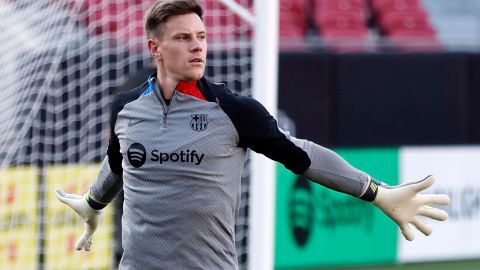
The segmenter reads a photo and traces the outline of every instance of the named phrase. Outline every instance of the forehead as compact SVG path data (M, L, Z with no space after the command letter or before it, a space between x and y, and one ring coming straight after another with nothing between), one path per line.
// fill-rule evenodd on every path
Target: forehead
M164 26L164 34L174 34L179 32L186 33L196 33L205 31L205 27L203 22L198 15L194 13L189 13L191 14L179 15L171 16L166 22Z

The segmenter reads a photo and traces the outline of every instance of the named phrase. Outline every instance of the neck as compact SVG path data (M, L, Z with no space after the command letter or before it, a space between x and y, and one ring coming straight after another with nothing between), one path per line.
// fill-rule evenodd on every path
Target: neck
M174 90L179 83L180 82L167 76L163 76L162 72L157 71L157 80L159 84L161 93L163 98L168 100L172 98Z

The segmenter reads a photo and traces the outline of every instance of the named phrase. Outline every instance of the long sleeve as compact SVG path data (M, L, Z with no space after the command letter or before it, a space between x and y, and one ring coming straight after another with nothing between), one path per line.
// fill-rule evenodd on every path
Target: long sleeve
M101 204L94 208L98 209L102 204L104 206L111 202L116 195L122 190L123 184L121 175L118 175L113 172L110 167L108 154L104 160L98 175L96 179L92 185L90 189L90 195L94 202Z
M232 94L221 95L220 104L234 124L239 134L239 146L250 148L256 152L263 154L273 160L280 162L288 169L297 174L301 174L311 180L328 188L354 196L369 201L373 201L375 193L369 190L371 179L367 174L353 167L346 161L337 154L328 149L306 140L298 139L279 129L276 121L260 103L252 98L237 96Z
M123 186L122 172L123 172L121 165L122 159L118 139L113 132L111 134L107 154L103 161L98 175L90 188L89 195L87 200L91 207L98 210L103 208L112 201L115 196L122 190Z
M126 103L126 94L124 94L119 96L113 101L110 122L110 138L106 156L103 161L98 175L91 187L87 200L94 209L101 209L111 202L116 195L122 190L123 184L122 173L123 175L122 162L123 158L120 149L120 144L118 138L115 133L115 126L118 114Z
M311 162L310 166L308 168L302 175L315 182L334 190L352 195L356 197L362 197L366 191L371 179L369 175L355 168L333 151L307 140L298 139L286 133L284 133L287 139L293 143L307 154Z

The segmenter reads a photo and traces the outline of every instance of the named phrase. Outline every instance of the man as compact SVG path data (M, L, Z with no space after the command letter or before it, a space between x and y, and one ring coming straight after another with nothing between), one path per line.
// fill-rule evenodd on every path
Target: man
M207 52L206 32L202 19L202 9L195 0L163 0L156 3L147 11L145 26L148 47L157 65L157 72L139 87L118 96L113 103L111 122L111 137L106 157L97 178L86 195L82 197L57 190L57 197L76 211L86 221L86 227L75 248L90 250L93 234L99 224L101 211L123 187L124 193L124 209L122 224L124 254L120 263L120 269L237 269L234 224L239 207L240 183L246 151L249 148L283 164L287 168L329 188L371 201L397 223L408 240L413 240L413 234L408 226L409 222L426 235L432 232L430 226L420 220L417 214L444 221L447 217L446 212L426 205L433 204L448 204L449 198L445 195L423 195L417 193L433 184L433 177L403 187L389 187L354 168L333 152L311 142L294 138L278 129L276 122L260 103L250 98L233 94L225 85L212 83L203 77Z

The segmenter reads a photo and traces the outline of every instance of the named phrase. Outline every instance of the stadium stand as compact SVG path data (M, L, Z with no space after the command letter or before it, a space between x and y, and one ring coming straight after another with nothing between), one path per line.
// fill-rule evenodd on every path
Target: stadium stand
M318 26L323 37L329 37L333 36L344 37L365 37L368 31L366 25L365 17L361 13L347 12L331 12L325 13L316 14L315 20L317 25Z
M213 43L220 42L227 43L233 39L240 39L243 35L252 36L251 28L242 27L241 18L229 9L223 4L219 1L215 0L204 0L203 3L205 9L204 12L204 20L207 30L207 38L209 41L209 43ZM248 8L251 9L253 8L253 3L250 3ZM232 29L232 25L237 26Z
M372 15L378 27L378 34L385 36L392 40L406 37L424 40L431 42L436 40L435 30L430 25L426 11L421 6L419 0L371 0L369 6L369 1L365 0L280 0L280 9L279 34L281 50L305 50L308 46L306 40L315 40L311 45L323 44L327 49L337 51L363 51L371 47L375 36L375 24L369 24ZM130 52L139 51L144 46L143 21L143 10L155 0L142 1L138 0L131 1L123 0L116 1L102 0L81 0L80 10L74 12L87 15L79 19L81 24L85 25L90 37L98 36L107 33L111 44L130 44L126 40L138 40L138 48L124 48ZM239 17L233 13L219 1L213 0L203 0L206 11L204 19L207 28L208 38L211 45L218 43L227 43L232 40L237 40L247 36L251 36L251 29L242 28ZM232 30L231 24L239 26ZM123 31L126 27L130 31Z
M478 44L480 24L475 11L480 10L480 0L451 1L447 0L280 0L279 38L282 50L303 50L320 46L337 51L356 51L389 49L393 44L393 50L439 50L443 48L460 44ZM130 1L124 0L115 1L103 0L81 0L81 10L75 12L87 15L79 20L89 31L89 36L97 36L106 32L112 33L110 42L121 43L132 38L139 40L139 47L143 46L143 9L156 0L141 1L137 0ZM208 37L211 44L222 43L252 35L251 30L239 25L240 18L234 14L219 1L213 0L203 0L206 9L215 11L205 13L204 22L209 30ZM232 21L238 28L223 29L222 25L232 25ZM117 31L126 28L130 31ZM132 8L133 5L141 8Z
M307 22L308 20L307 15L306 2L303 0L280 0L280 13L281 15L279 21L279 32L280 38L284 39L293 38L304 38L307 34Z
M432 27L429 22L428 16L425 11L421 10L411 11L398 11L388 12L381 14L384 15L378 18L378 24L381 28L385 35L394 35L400 31L406 31L419 32L426 35L426 36L435 35L435 31Z
M309 3L304 0L279 0L279 11L281 15L279 17L279 25L280 51L307 51L308 47L306 41L309 35Z
M329 48L333 39L337 40L336 44L345 44L354 41L360 44L369 44L362 49L377 51L381 50L434 51L443 50L447 47L457 47L461 45L470 44L474 51L479 38L480 21L477 17L476 11L480 10L480 0L451 1L447 0L305 0L281 0L280 34L281 44L293 38L300 40L307 40L307 46ZM361 46L356 48L362 50Z
M357 13L364 13L366 10L366 5L365 0L317 0L315 2L319 12L324 12L345 11Z
M144 1L138 0L131 1L127 0L107 1L109 0L81 0L80 10L75 11L79 14L86 14L86 16L80 19L89 31L90 36L97 36L104 33L108 33L113 38L111 42L127 43L128 40L138 40L139 46L143 46L144 35L143 26L143 11L155 0L148 0Z
M404 11L417 10L421 8L420 4L420 0L371 0L371 5L373 10L378 11L382 13L384 12L399 11Z
M118 44L128 44L127 40L134 40L138 41L138 48L128 48L129 52L135 50L138 52L142 51L144 44L143 18L144 12L155 0L119 0L115 1L109 0L79 0L76 5L71 4L71 9L74 14L87 14L79 18L80 23L89 31L89 36L92 37L103 35L111 38L112 47ZM251 28L247 27L241 23L241 19L219 1L215 0L202 0L205 10L204 17L204 21L207 28L207 38L211 44L220 43L228 43L229 41L241 39L242 37L251 35ZM288 25L296 25L297 22L289 21ZM304 31L301 36L304 37L306 33ZM236 26L232 28L232 24ZM254 4L252 3L249 8Z
M366 49L365 44L368 39L369 35L366 16L367 16L366 2L362 0L321 0L314 2L313 14L315 23L325 44L331 49L335 51L362 51Z
M419 0L372 0L371 5L374 16L374 19L378 26L380 34L388 38L388 39L395 48L403 50L414 51L420 50L437 51L443 49L438 41L435 30L431 25L427 11L422 6Z

